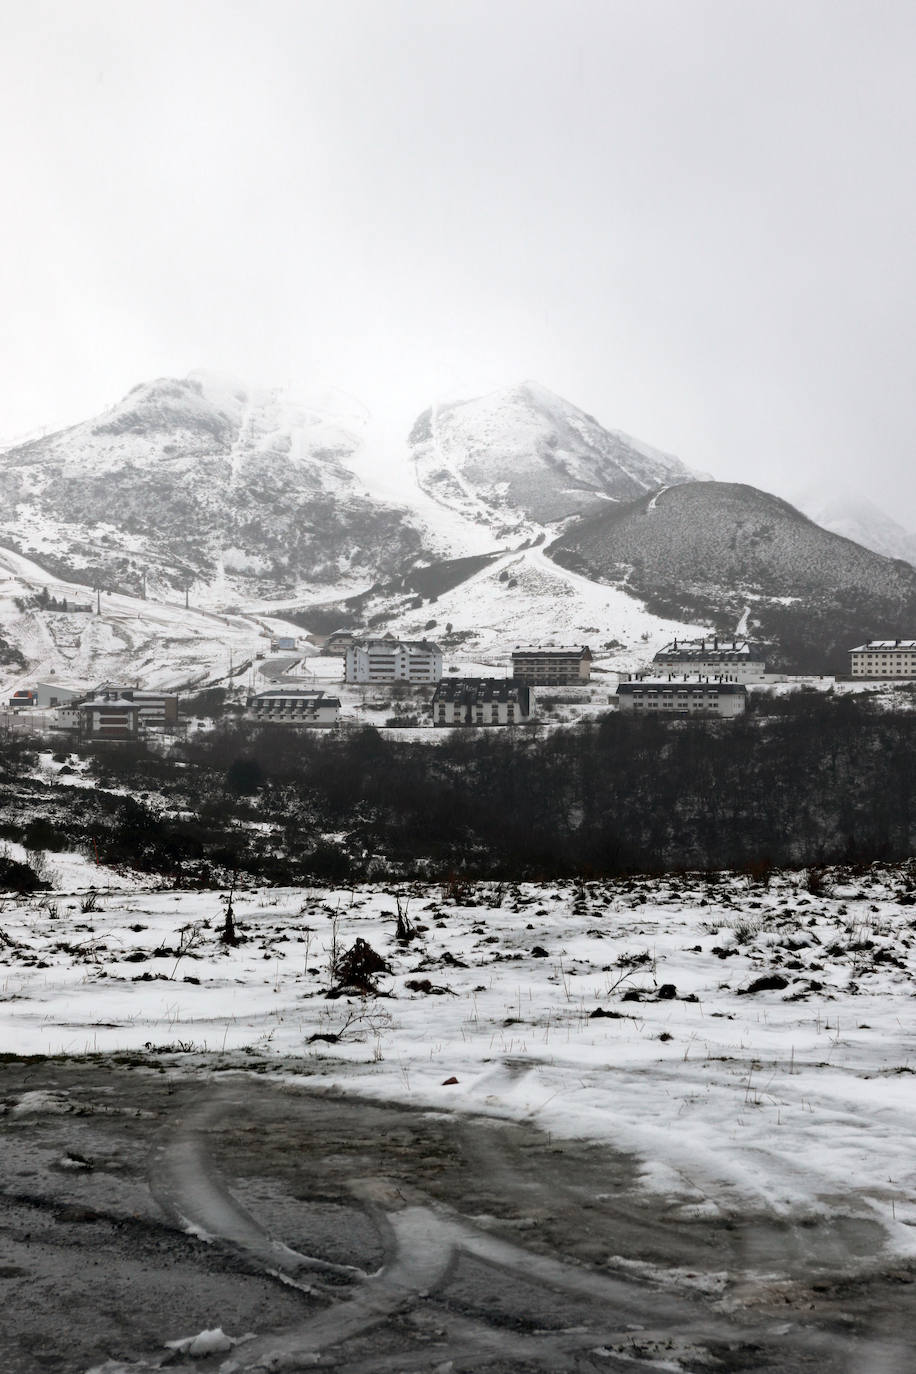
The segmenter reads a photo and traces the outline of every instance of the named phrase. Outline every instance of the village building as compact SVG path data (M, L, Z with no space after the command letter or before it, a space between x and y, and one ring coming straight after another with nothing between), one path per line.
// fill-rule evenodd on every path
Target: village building
M246 704L246 712L249 717L263 722L307 726L331 727L338 723L341 704L339 698L325 695L322 690L284 687L276 687L248 696Z
M112 695L104 699L93 699L79 704L80 728L83 737L90 740L120 742L136 739L140 732L140 706L136 702Z
M616 695L620 710L643 714L707 715L719 717L732 717L745 713L747 706L747 689L744 684L700 677L664 678L641 678L619 683Z
M721 640L715 636L698 640L675 640L657 653L654 657L651 670L645 676L660 676L666 672L681 675L697 675L736 683L764 681L767 666L759 650L744 639Z
M516 647L512 654L512 679L534 685L572 685L589 682L593 655L587 645L573 648L539 647L526 648Z
M295 651L297 647L297 642L296 637L276 635L270 639L270 647L272 651Z
M891 678L916 678L916 640L895 639L891 640L873 640L851 649L851 677L884 679Z
M533 700L529 685L513 679L483 678L451 678L440 681L432 698L433 726L478 726L515 725L530 721L533 710Z
M322 644L321 637L314 635L314 641L322 647L325 654L329 655L342 654L358 641L353 631L342 629L338 629L327 636Z
M29 709L37 706L37 694L35 688L22 688L15 690L9 699L9 706L12 711L19 711Z
M35 705L42 709L59 707L76 703L86 698L89 693L89 686L56 681L52 679L46 682L37 682L35 688Z
M90 694L87 686L50 680L46 682L39 682L30 687L19 689L11 696L9 704L12 709L36 708L44 710L77 703Z
M388 636L350 645L344 650L345 682L365 684L402 681L407 683L430 684L438 682L442 676L442 655L438 645L425 641L401 641Z
M143 690L136 686L106 682L96 687L91 694L91 702L120 701L129 701L137 705L140 729L167 729L176 726L178 721L178 703L179 699L177 694Z

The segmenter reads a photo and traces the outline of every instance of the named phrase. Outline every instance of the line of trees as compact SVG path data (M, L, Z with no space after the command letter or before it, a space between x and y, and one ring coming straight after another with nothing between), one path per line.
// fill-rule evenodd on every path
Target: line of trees
M255 733L234 724L175 743L169 756L132 746L94 756L99 779L128 787L129 797L45 787L39 793L24 775L4 801L6 835L36 842L43 823L58 835L58 847L77 841L105 858L200 882L221 881L232 868L270 882L403 876L543 877L909 859L916 845L916 714L875 711L864 697L797 696L734 721L640 719L610 715L593 724L541 733L481 730L437 736L435 745L397 740L369 728L337 736L268 726Z

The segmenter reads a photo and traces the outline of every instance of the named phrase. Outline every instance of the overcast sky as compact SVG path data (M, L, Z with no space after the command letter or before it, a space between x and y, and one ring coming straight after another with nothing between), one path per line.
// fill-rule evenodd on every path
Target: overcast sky
M0 0L0 136L4 191L0 230L0 436L84 419L142 380L212 367L264 385L336 383L408 426L427 403L535 378L597 416L716 475L782 491L835 480L867 492L916 529L916 178L914 174L916 7L911 0L174 0Z

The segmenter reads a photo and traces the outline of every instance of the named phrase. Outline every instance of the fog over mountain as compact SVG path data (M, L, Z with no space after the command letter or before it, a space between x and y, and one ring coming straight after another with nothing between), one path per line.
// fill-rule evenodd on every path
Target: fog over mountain
M909 530L861 493L828 487L807 488L795 498L794 504L817 523L830 530L888 557L905 559L916 566L916 535Z
M183 376L200 363L273 386L342 380L382 422L406 432L424 407L503 391L532 376L588 412L720 479L786 492L806 483L859 485L908 529L916 529L913 404L916 186L901 170L916 130L916 89L911 79L916 10L899 0L871 7L845 0L748 5L726 0L573 0L435 0L266 1L262 7L162 0L154 6L48 0L39 5L6 5L0 76L6 202L12 208L0 226L4 329L0 330L0 440L74 424L113 405L140 379Z
M361 400L339 391L294 403L284 388L257 388L220 374L202 371L138 384L116 405L89 420L0 453L0 549L12 550L6 565L24 579L4 632L10 670L31 663L134 663L138 642L148 664L180 660L183 675L212 656L213 626L195 622L184 635L179 609L183 597L223 617L284 608L312 632L343 626L416 637L451 626L463 646L496 662L519 640L591 639L627 668L672 636L745 631L762 641L772 664L816 671L845 671L849 645L866 637L896 635L916 623L916 568L822 527L786 502L753 486L702 480L675 457L609 427L543 385L530 381L465 402L427 404L400 440L379 432ZM57 602L84 602L98 590L119 595L120 629L107 635L78 615L41 616L32 601L43 586ZM872 511L868 530L890 543L894 525Z

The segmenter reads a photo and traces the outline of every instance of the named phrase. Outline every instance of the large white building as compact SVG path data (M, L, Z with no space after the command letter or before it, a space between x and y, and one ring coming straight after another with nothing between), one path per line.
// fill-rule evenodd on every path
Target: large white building
M850 650L851 676L869 678L916 678L916 640L873 640Z
M437 645L426 641L398 641L388 636L350 645L344 655L346 682L368 684L400 681L419 684L435 684L442 678L442 654Z
M338 723L341 704L339 698L327 696L320 690L280 687L269 689L249 696L246 705L246 715L263 722L307 726L331 727Z
M623 711L645 714L707 715L721 717L730 717L745 713L747 703L747 690L744 684L693 677L679 678L668 677L651 679L645 678L621 682L617 689L618 706Z
M721 640L715 636L698 640L675 640L655 654L650 676L659 676L667 672L679 675L697 675L735 683L764 681L766 665L759 651L745 639Z

